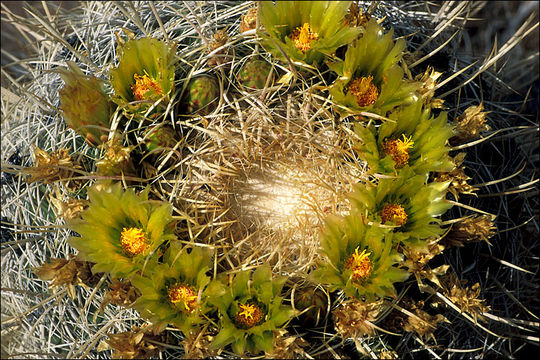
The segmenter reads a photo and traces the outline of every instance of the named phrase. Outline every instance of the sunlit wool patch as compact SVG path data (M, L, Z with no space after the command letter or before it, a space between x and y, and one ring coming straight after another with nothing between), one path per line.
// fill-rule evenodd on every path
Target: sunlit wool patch
M342 158L353 153L345 133L334 125L333 119L313 115L318 109L309 109L301 115L291 104L289 121L275 117L271 119L261 114L258 110L243 109L242 120L228 117L227 124L216 121L206 128L211 129L213 138L205 143L190 159L184 159L192 167L186 180L188 185L178 188L184 192L174 195L176 199L185 198L187 206L180 204L190 216L198 216L202 237L219 239L228 252L228 256L242 263L258 258L277 266L285 274L300 274L307 271L318 258L319 234L326 217L331 214L344 215L348 213L350 206L346 198L353 185L361 180L364 170L362 163L357 161L344 162ZM196 213L191 204L198 206Z

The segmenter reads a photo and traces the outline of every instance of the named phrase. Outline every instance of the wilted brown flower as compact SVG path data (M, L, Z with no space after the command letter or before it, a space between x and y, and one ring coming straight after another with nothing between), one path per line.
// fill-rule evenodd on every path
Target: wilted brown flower
M104 144L105 153L103 158L96 163L99 175L114 176L124 174L133 174L136 172L130 156L131 148L122 146L121 140L117 138L113 138Z
M475 322L479 319L484 322L486 318L482 317L482 313L489 311L490 307L485 304L485 300L479 298L481 291L479 283L475 283L472 287L463 287L467 282L467 280L459 280L455 273L451 273L441 279L443 291L444 295L452 302L459 307L461 311L471 314Z
M424 278L429 280L441 287L438 277L446 273L446 272L450 265L442 265L434 269L432 269L427 265L430 260L444 250L444 246L436 242L434 242L427 245L426 249L416 249L406 246L402 249L405 256L405 261L400 265L407 269L410 273L414 274L418 283L420 289L422 290L425 285L423 284L421 279Z
M475 216L468 218L452 225L450 232L443 238L442 242L447 246L456 246L461 247L465 245L463 244L484 241L491 245L488 240L495 235L496 226L495 226L492 218L488 215L475 215Z
M69 178L74 177L74 169L80 169L81 167L73 161L72 157L69 154L70 149L61 148L61 149L49 153L35 146L34 147L34 166L23 169L22 173L31 176L25 182L30 183L38 181L42 181L46 184L58 181L65 182L66 186L76 187L79 184Z
M309 343L305 340L300 337L296 336L287 336L288 332L283 329L274 330L274 339L273 348L272 352L264 354L266 358L277 359L292 359L300 357L306 357L305 352L302 347L306 347Z
M399 359L399 358L398 354L394 351L390 350L381 350L378 355L378 359L386 359L390 360L395 359Z
M182 342L183 347L185 352L184 357L186 359L201 359L216 355L219 350L211 350L210 345L214 337L206 333L206 328L199 331L193 331L185 335L185 338Z
M479 137L481 132L489 131L490 127L486 124L486 115L490 112L484 112L483 103L477 106L471 106L466 109L462 115L455 119L454 123L453 123L456 134L450 139L450 143L453 145L461 144L467 141L475 139Z
M433 180L437 182L445 182L450 180L451 182L448 188L448 191L453 194L457 201L459 199L459 195L462 194L476 195L475 192L477 190L466 182L472 178L465 175L464 171L465 167L461 166L467 153L463 152L456 155L453 160L455 167L452 171L448 172L443 172L435 173Z
M126 307L133 303L140 295L140 293L137 288L134 287L129 280L120 281L119 279L114 278L109 286L109 290L107 290L103 298L103 300L100 306L100 311L102 311L108 304L112 304L120 306Z
M33 271L41 280L48 281L52 281L51 285L52 289L63 286L67 286L68 292L72 299L75 297L75 285L89 286L91 287L96 285L102 274L92 274L91 268L93 264L88 262L79 260L77 256L72 256L69 260L61 258L57 259L50 259L50 262L43 263L40 267L34 268Z
M404 330L410 332L415 332L422 338L434 338L433 333L436 329L439 322L449 322L442 314L432 315L423 310L424 306L424 300L416 301L409 297L405 297L401 300L400 305L394 305L396 309L390 315L386 317L384 323L391 330L397 332L401 332Z
M435 87L437 85L437 81L442 74L442 73L436 71L431 67L429 65L424 74L420 74L415 77L415 81L418 81L421 85L417 92L422 96L423 102L426 107L437 108L439 109L443 107L444 100L440 99L434 99Z
M229 37L227 33L227 29L223 29L218 31L213 35L213 39L208 45L210 53L211 52L225 45L228 41ZM227 52L227 48L223 48L214 54L212 56L208 61L208 66L214 66L219 65L225 63L228 59L223 55Z
M57 188L56 197L51 194L50 199L52 203L56 209L56 213L57 217L61 217L66 220L70 220L78 217L81 213L89 204L87 200L70 198L66 201L62 201L62 197Z
M340 334L343 339L360 337L373 334L374 330L372 322L376 320L378 316L383 309L383 300L368 303L352 298L332 312L334 319L336 331Z
M416 332L420 337L424 339L429 338L435 339L433 333L436 329L439 322L449 322L443 315L439 314L435 315L431 315L424 311L420 309L415 309L411 312L416 316L408 316L403 328L406 331L412 332Z
M246 14L241 16L241 23L239 27L239 32L242 33L256 28L257 14L258 12L257 7L253 7L255 8L250 8Z
M371 15L368 13L364 13L362 7L361 9L358 3L353 1L350 6L348 12L345 17L344 20L345 25L349 25L351 27L358 27L360 26L365 27L371 18Z
M145 326L140 328L136 327L131 331L115 334L106 334L110 338L99 344L98 351L113 349L112 358L119 359L147 359L158 354L160 348L148 341L149 340L162 341L161 336L152 335L151 331L151 327Z

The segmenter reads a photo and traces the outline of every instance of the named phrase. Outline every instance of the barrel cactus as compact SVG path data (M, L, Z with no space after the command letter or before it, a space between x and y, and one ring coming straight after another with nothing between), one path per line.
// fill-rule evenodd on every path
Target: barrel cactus
M534 259L535 197L524 195L534 187L534 171L515 159L535 142L519 142L535 131L523 109L537 109L526 102L499 98L507 88L523 91L527 100L537 93L517 85L532 85L534 57L508 56L520 38L535 31L534 14L491 61L479 61L456 51L468 28L467 15L481 16L483 2L416 2L402 5L386 2L317 1L237 2L77 2L77 9L67 13L50 2L27 3L28 19L10 12L11 2L2 3L3 17L24 33L25 47L37 53L4 66L2 92L2 357L101 358L237 358L317 358L330 356L348 358L396 358L457 356L461 350L474 357L521 356L526 341L534 343ZM32 145L44 161L30 161ZM24 185L14 174L32 174ZM455 150L469 151L465 161ZM474 134L456 140L457 132ZM492 63L506 64L490 72ZM36 11L43 6L46 21Z

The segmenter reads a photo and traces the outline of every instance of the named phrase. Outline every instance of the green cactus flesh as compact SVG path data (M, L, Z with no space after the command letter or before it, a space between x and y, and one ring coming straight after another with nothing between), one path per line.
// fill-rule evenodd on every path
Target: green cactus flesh
M145 145L148 152L151 152L161 148L170 148L174 147L179 140L176 131L171 127L152 126L145 132L144 141Z
M216 80L209 76L202 76L194 79L189 83L185 100L185 107L188 114L194 114L205 115L210 113L215 110L218 104L220 91Z
M265 87L266 81L269 74L272 68L270 64L263 60L252 60L247 62L238 73L237 77L240 84L245 87L250 88L261 89Z

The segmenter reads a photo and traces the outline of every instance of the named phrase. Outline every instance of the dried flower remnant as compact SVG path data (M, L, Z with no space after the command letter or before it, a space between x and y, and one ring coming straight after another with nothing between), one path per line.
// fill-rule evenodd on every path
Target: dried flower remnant
M441 77L442 73L436 71L431 67L429 65L424 74L420 74L415 77L415 81L416 81L422 84L420 88L416 91L421 95L423 103L427 107L434 109L442 109L443 107L444 100L434 98L435 88L437 84L437 80Z
M381 350L377 356L378 356L378 359L383 359L388 360L399 359L399 358L398 354L394 351L390 350Z
M185 338L181 343L184 349L185 353L183 359L203 359L218 355L219 350L214 350L210 349L210 345L213 341L214 337L206 332L206 327L201 330L195 331L191 331L187 334L185 334Z
M66 201L61 201L61 195L57 194L59 197L54 197L50 194L50 199L52 203L56 209L56 213L57 217L61 217L67 220L71 220L79 217L82 212L86 209L88 205L88 201L83 199L78 199L70 198Z
M388 222L394 222L397 226L401 226L407 223L407 214L402 206L398 204L386 204L381 211L381 215L382 223L384 224Z
M91 287L96 285L102 274L92 274L91 268L92 264L75 257L71 257L69 260L61 258L59 259L51 259L40 266L33 269L34 273L42 280L47 281L52 281L51 286L53 289L64 286L68 286L68 292L72 299L75 297L75 285L89 286Z
M227 31L227 29L223 29L217 31L213 36L212 41L208 45L208 50L211 52L225 45L229 38ZM207 61L209 66L213 66L220 65L226 62L228 59L225 58L224 55L227 50L226 47L213 54L211 58Z
M461 247L469 243L484 241L491 245L488 240L496 234L496 227L491 216L487 215L476 215L465 219L452 225L450 232L442 240L446 246L456 246Z
M265 357L272 359L296 359L299 355L301 359L302 358L306 358L306 354L303 348L309 345L307 341L298 336L290 336L286 330L282 329L274 330L274 337L273 348L271 352L266 352Z
M309 24L310 23L305 23L300 27L298 27L293 30L289 36L294 43L296 48L303 53L311 49L311 42L318 39L319 37L318 33L313 32Z
M358 106L363 107L371 105L375 103L378 98L379 92L376 86L372 82L374 77L370 75L371 76L357 78L351 81L349 85L347 91L355 96Z
M112 358L119 359L140 359L145 358L147 359L157 355L161 351L159 347L148 341L151 340L162 342L161 336L157 336L151 335L151 327L144 326L140 328L136 327L131 331L115 334L106 334L110 338L99 344L98 351L113 349Z
M358 2L353 1L350 6L347 14L344 18L344 23L351 27L365 27L371 18L370 14L366 12L363 12L363 9L359 7Z
M455 273L451 273L441 279L441 281L444 295L453 303L458 306L461 311L471 314L475 322L478 320L485 321L485 317L481 314L490 310L489 306L485 305L485 300L479 298L481 293L480 284L476 283L470 287L464 287L468 280L459 280Z
M132 174L136 174L135 168L132 162L130 153L132 149L131 147L126 147L122 146L121 140L117 138L113 138L104 144L104 149L106 149L102 159L96 162L97 171L98 175L113 176Z
M245 15L241 15L241 23L239 27L239 32L242 33L256 28L257 16L258 12L257 7L253 7L255 8L250 8L246 14Z
M471 106L466 109L462 115L455 119L453 123L456 134L450 139L451 145L457 145L480 137L481 132L489 131L491 129L489 125L485 123L486 121L486 115L490 113L485 111L482 102L477 106Z
M109 289L105 293L103 300L100 306L100 311L102 311L108 304L112 304L124 307L128 307L130 305L140 296L140 292L133 286L129 280L121 280L114 278L109 285Z
M437 255L441 254L444 249L444 246L436 242L434 242L427 245L425 249L417 249L406 246L402 250L406 260L402 262L401 266L407 269L410 273L414 274L421 290L426 286L422 283L422 279L427 279L438 285L440 287L441 285L438 277L444 275L448 269L450 265L442 265L432 270L428 265L429 261Z
M434 341L435 339L433 332L437 329L438 324L441 322L449 322L444 316L440 314L432 315L421 309L423 306L423 301L419 301L418 303L412 303L413 308L411 310L411 314L414 316L408 315L403 325L403 330L417 333L422 339L432 338Z
M74 162L72 158L69 154L70 149L63 148L49 153L35 146L34 147L34 166L23 169L22 173L31 176L25 181L28 183L42 181L47 184L58 181L66 182L69 187L69 185L76 186L76 182L71 182L70 178L74 176L74 172L73 169L80 169L80 166Z
M408 139L404 133L403 136L403 140L399 139L391 140L386 139L383 143L382 149L386 155L390 155L395 163L395 168L399 169L406 165L410 159L409 150L413 147L414 143L411 135Z
M352 298L332 312L334 319L336 331L343 339L354 338L373 335L374 331L373 323L377 318L383 309L383 300L372 302L366 302Z
M435 173L433 180L438 182L442 182L451 181L448 190L458 201L460 194L476 195L474 192L478 190L466 182L471 179L464 172L465 167L461 166L467 153L463 152L458 154L452 159L455 165L455 167L452 171Z

